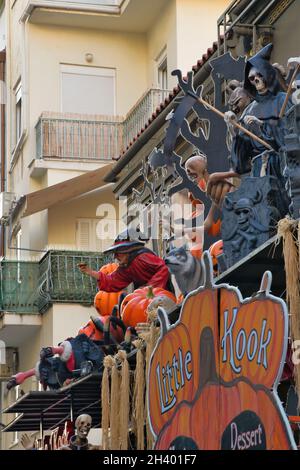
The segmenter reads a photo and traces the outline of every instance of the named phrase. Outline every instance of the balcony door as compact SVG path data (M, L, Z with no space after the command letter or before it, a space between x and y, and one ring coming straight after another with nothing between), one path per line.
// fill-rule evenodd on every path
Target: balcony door
M92 114L112 116L116 114L115 93L115 69L95 67L85 66L78 66L61 64L61 111L65 113Z

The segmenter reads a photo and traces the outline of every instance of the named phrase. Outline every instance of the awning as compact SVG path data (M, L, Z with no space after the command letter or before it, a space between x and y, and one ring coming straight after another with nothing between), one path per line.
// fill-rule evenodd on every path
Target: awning
M89 414L92 418L92 427L99 427L101 419L101 404L100 400L101 394L101 374L91 374L77 380L73 383L56 391L32 391L27 393L9 407L2 411L4 413L21 413L1 431L5 432L26 431L39 431L43 426L43 430L52 430L71 418L71 411L74 419L81 414Z
M51 186L47 188L30 193L25 196L22 217L28 216L48 208L54 205L65 202L73 198L102 187L108 183L104 181L105 176L110 172L114 164L110 163L96 170L91 171L76 177Z

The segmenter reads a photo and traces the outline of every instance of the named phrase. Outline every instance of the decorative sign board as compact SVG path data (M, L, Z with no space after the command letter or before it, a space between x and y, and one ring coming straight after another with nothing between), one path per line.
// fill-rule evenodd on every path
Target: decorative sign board
M183 304L179 320L171 327L164 309L158 310L161 324L161 335L152 355L149 370L148 405L151 429L156 439L155 449L243 450L252 449L296 449L292 431L277 394L277 386L281 377L287 349L288 327L288 317L286 305L282 300L270 294L271 272L264 273L259 292L250 298L243 299L239 290L226 284L214 285L212 275L212 266L210 256L205 252L203 258L206 280L203 286L188 295Z

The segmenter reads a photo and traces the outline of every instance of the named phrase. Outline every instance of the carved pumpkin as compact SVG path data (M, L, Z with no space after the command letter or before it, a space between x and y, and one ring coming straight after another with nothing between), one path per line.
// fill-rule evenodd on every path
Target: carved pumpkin
M113 310L114 306L118 304L120 294L125 291L113 292L106 292L100 289L97 293L94 299L94 305L99 314L103 316L111 315ZM99 270L105 274L110 274L114 272L118 268L118 264L114 263L110 263L99 268L101 269Z
M151 359L149 373L149 382L153 391L151 396L151 400L149 404L150 410L152 431L157 435L163 426L167 422L173 414L175 405L184 400L191 401L195 391L189 385L189 381L193 373L194 367L191 352L183 356L182 351L191 351L191 346L189 338L189 333L186 327L181 324L175 327L170 326L167 316L163 310L159 308L158 313L161 323L161 328L160 337L155 350L155 354ZM166 387L166 380L171 386ZM160 361L163 356L164 362Z
M176 304L176 297L170 292L160 287L154 288L149 286L137 289L133 293L126 296L121 305L121 316L124 323L126 327L135 327L139 323L143 323L147 321L147 308L150 303L157 296L166 296L173 300Z
M254 386L246 379L242 379L229 383L222 381L217 375L212 332L211 328L205 328L200 339L200 367L203 372L199 385L199 390L192 403L182 402L169 422L162 430L156 442L155 449L160 450L167 449L234 450L259 449L276 449L286 450L293 449L287 433L287 428L281 417L276 405L276 401L269 390L263 386Z

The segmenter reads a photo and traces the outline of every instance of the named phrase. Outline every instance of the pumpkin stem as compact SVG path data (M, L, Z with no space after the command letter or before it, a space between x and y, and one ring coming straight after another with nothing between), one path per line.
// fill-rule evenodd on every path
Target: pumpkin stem
M259 294L263 294L268 295L270 292L272 280L272 274L270 271L266 271L263 275L261 282L260 288L258 292L257 291L258 296Z
M213 267L211 257L208 251L204 251L201 261L202 267L204 274L204 283L203 287L206 288L212 288L213 286Z
M153 287L152 286L148 286L148 291L146 295L146 298L151 299L153 299L155 296L153 291Z
M160 322L161 326L161 337L165 336L165 335L168 331L170 327L170 325L167 313L165 311L162 307L159 307L157 311L158 318Z

